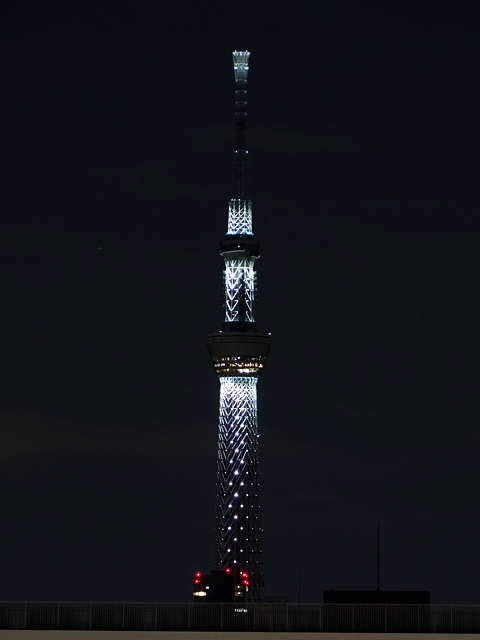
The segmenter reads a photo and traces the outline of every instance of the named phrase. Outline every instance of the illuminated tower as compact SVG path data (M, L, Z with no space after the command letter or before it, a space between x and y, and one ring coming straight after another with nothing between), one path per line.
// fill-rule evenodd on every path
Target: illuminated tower
M208 346L220 384L220 400L217 476L216 519L216 569L229 570L237 576L248 574L248 600L258 601L263 597L264 587L262 531L260 505L258 465L257 382L266 360L270 344L269 335L257 332L254 313L256 286L255 262L259 257L258 245L252 232L252 201L244 199L245 169L248 152L246 148L246 108L248 64L250 53L246 51L233 51L233 60L235 83L235 123L236 137L235 160L237 183L237 196L229 202L227 233L220 247L220 254L224 260L224 297L225 315L221 332L208 334Z

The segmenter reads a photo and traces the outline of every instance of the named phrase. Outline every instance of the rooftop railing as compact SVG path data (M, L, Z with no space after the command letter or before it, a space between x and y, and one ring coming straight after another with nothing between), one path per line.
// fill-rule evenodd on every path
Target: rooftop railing
M243 604L182 603L32 602L0 602L0 629L21 630L53 630L214 631L299 632L343 632L480 633L480 605L415 605L321 604L273 604L269 603Z

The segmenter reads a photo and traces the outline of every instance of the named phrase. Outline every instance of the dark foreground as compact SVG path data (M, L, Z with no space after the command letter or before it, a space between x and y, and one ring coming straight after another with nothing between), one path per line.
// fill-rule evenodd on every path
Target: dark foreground
M0 606L0 629L23 630L53 630L211 631L329 632L476 633L480 633L480 605L362 605L340 604L255 604L159 603L16 602L2 602Z

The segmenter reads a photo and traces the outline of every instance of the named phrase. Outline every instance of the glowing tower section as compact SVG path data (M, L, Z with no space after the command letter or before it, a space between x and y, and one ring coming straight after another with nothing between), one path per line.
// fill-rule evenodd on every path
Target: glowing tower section
M245 168L248 152L246 148L246 134L247 80L249 51L233 51L233 59L235 80L235 122L236 138L235 159L237 182L237 197L229 202L227 233L221 245L220 254L224 260L224 301L225 313L222 332L208 334L208 346L220 383L220 401L217 478L216 521L216 569L229 570L236 576L235 584L244 584L247 573L248 600L257 601L263 597L264 587L262 531L260 507L258 461L257 381L266 360L270 344L269 335L258 333L255 321L254 309L256 290L255 261L259 258L258 245L253 234L251 201L244 199Z

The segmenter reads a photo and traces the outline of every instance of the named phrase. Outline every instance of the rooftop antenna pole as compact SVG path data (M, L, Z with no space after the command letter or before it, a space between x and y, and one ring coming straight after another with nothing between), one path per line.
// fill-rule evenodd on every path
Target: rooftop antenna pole
M380 526L378 523L377 528L377 591L380 591Z

